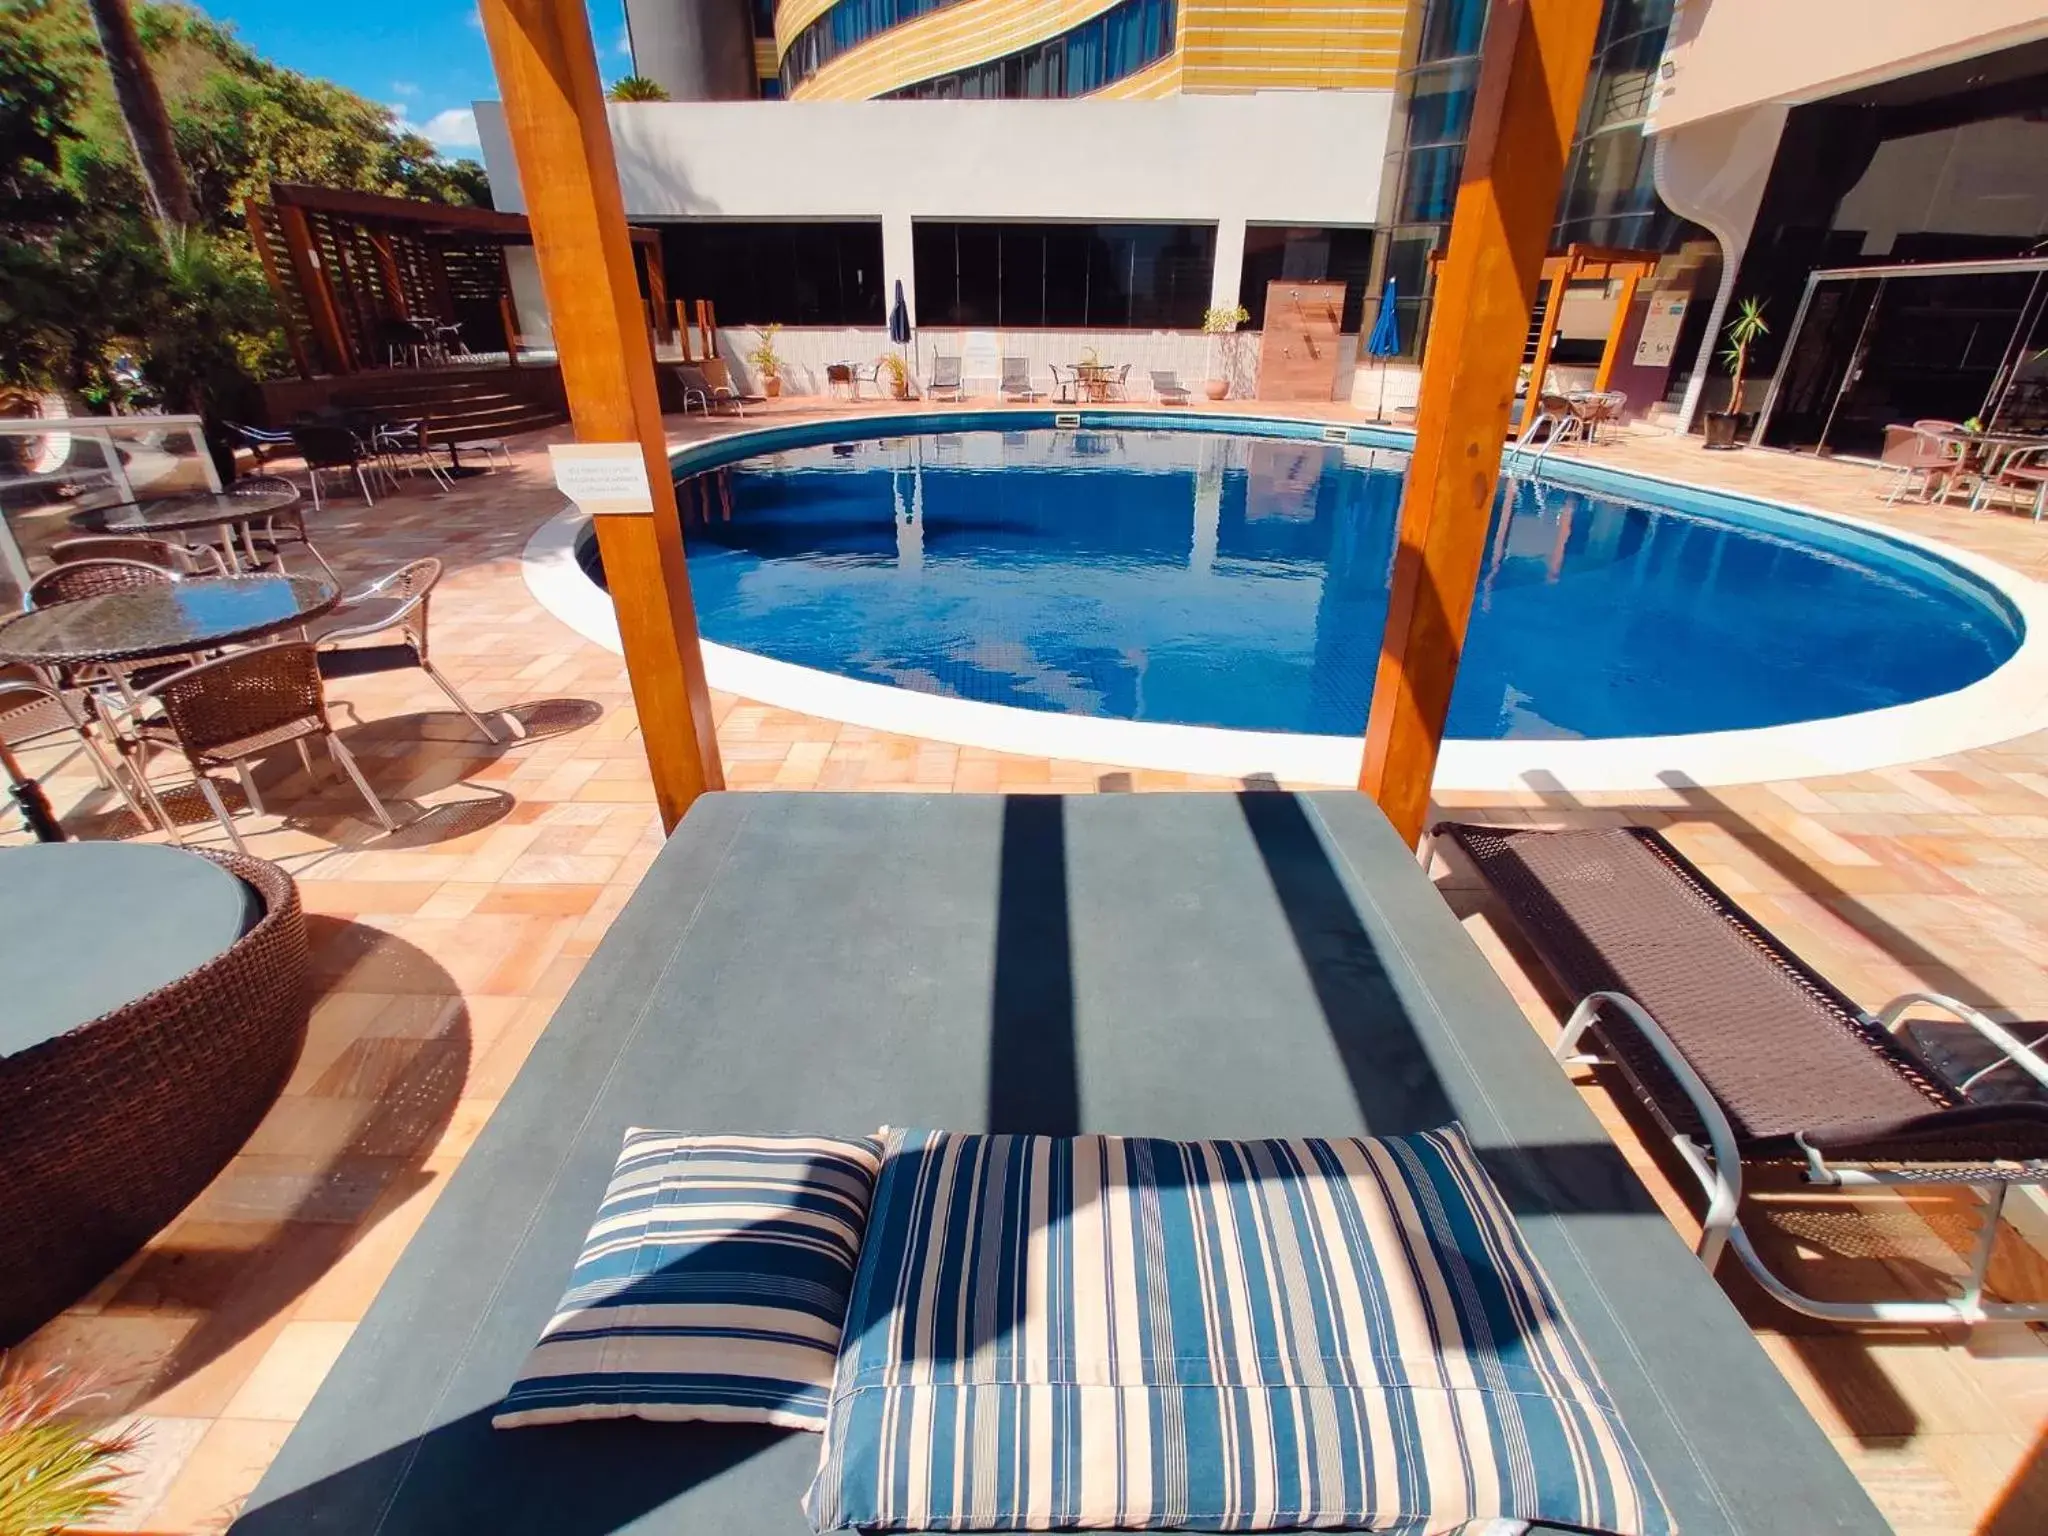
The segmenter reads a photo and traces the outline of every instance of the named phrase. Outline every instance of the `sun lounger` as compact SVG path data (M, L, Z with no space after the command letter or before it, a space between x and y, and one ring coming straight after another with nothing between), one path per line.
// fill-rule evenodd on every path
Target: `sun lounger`
M1035 390L1030 381L1030 367L1028 358L1009 356L1002 358L1001 393L1006 400L1031 402L1042 398L1042 393Z
M931 399L958 401L964 398L961 357L957 356L938 355L934 357L932 374L927 387L927 394Z
M2000 1211L2011 1185L2048 1183L2048 1103L1975 1101L1945 1079L1902 1033L1913 1010L1929 1006L1953 1015L2011 1063L1997 1072L2048 1083L2048 1063L2026 1047L2041 1026L2002 1026L1964 1003L1932 993L1908 992L1875 1016L1855 1004L1754 921L1655 832L1641 827L1542 832L1445 823L1432 830L1467 853L1560 984L1580 1002L1554 1046L1559 1060L1578 1063L1580 1038L1591 1028L1699 1179L1709 1201L1698 1252L1711 1269L1725 1244L1775 1299L1808 1315L1839 1322L1945 1325L1997 1318L2048 1319L2048 1302L1987 1302L1981 1297ZM1767 1267L1742 1227L1739 1206L1746 1163L1797 1163L1811 1184L1828 1187L1967 1185L1985 1194L1985 1226L1961 1293L1952 1300L1822 1301L1795 1291Z
M1184 405L1189 402L1190 392L1179 381L1175 372L1152 370L1151 377L1154 393L1160 403L1170 405Z
M1362 795L903 796L727 793L702 796L665 844L412 1242L235 1527L238 1536L513 1531L657 1536L806 1536L799 1498L818 1470L818 1438L759 1426L615 1421L496 1431L489 1422L560 1296L630 1125L719 1132L771 1127L864 1136L885 1123L1052 1134L1104 1131L1175 1138L1387 1134L1461 1121L1591 1357L1685 1536L1877 1532L1885 1526L1799 1401L1658 1211L1378 810Z
M687 415L692 399L707 416L715 406L722 411L728 407L745 417L743 397L728 382L722 383L709 379L701 366L687 364L669 365L680 383L683 399L683 414Z

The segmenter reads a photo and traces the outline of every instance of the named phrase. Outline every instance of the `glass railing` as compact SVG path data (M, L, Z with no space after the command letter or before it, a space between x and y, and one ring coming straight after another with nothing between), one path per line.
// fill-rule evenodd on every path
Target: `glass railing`
M14 611L29 580L29 564L53 543L81 531L71 522L75 514L104 506L221 488L218 472L202 438L200 417L192 415L137 416L0 419L0 612Z

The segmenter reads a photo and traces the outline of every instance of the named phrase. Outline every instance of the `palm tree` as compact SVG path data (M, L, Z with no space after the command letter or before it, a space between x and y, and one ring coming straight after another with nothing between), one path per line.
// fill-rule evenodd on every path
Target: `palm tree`
M187 230L198 222L195 205L175 146L164 102L143 50L126 0L86 0L113 80L114 95L138 161L152 214L168 249L174 232Z
M671 99L666 89L653 79L637 74L621 77L609 90L610 100L621 102L665 102Z

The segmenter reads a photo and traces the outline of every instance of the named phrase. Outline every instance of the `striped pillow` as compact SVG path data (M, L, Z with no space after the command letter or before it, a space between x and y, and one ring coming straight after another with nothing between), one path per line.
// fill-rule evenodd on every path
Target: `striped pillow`
M634 1128L628 1132L620 1159L558 1309L492 1422L500 1428L583 1419L627 1417L766 1423L811 1430L822 1429L848 1296L879 1166L877 1141L816 1136L692 1137Z
M1246 1530L1312 1527L1424 1533L1492 1517L1663 1536L1672 1523L1572 1328L1460 1128L1398 1138L1185 1143L1103 1137L1072 1139L891 1132L849 1312L820 1471L805 1504L817 1530L1161 1529Z

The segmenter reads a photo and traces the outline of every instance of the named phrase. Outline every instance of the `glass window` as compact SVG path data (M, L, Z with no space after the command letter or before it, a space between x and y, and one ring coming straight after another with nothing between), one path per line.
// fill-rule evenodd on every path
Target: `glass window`
M1406 159L1396 217L1402 222L1427 222L1448 221L1454 209L1465 145L1460 143L1414 151Z
M1419 59L1424 62L1476 54L1482 40L1488 5L1486 0L1430 0L1423 23Z
M1214 260L1215 229L1208 225L1128 225L955 223L918 221L912 234L921 323L984 327L1127 328L1197 328L1208 300Z
M1370 277L1374 244L1373 231L1363 228L1313 228L1252 225L1247 228L1238 301L1250 312L1249 329L1262 328L1268 284L1275 281L1343 281L1346 285L1341 327L1346 333L1358 330Z
M722 324L881 325L884 321L880 223L757 223L696 222L663 224L661 232L668 292L680 299L710 298Z
M1059 36L1002 58L917 82L889 93L889 99L940 99L963 96L1051 99L1084 95L1138 72L1170 54L1175 46L1175 0L1127 0Z
M1478 71L1477 61L1466 61L1417 71L1411 78L1407 122L1407 142L1411 148L1462 141L1468 132Z

